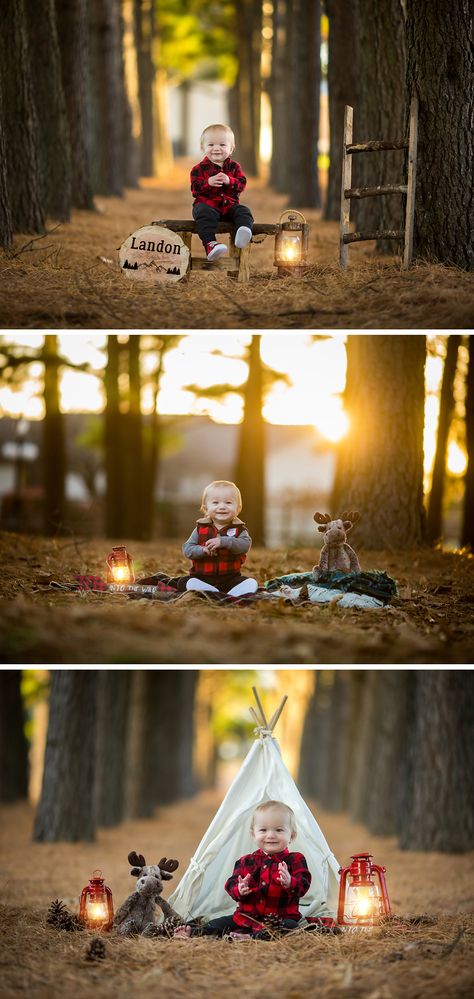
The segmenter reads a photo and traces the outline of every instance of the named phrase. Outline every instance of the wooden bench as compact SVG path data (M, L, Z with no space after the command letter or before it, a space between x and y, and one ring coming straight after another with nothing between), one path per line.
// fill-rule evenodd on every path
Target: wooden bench
M217 224L216 233L226 233L230 235L228 256L222 257L214 261L208 261L205 256L193 256L191 250L192 236L197 233L195 220L162 220L154 220L151 224L165 227L172 231L179 233L190 252L190 269L216 270L223 270L235 277L238 283L247 283L250 278L250 244L242 250L235 246L235 226L224 222ZM254 223L252 235L275 235L280 227L276 224L264 224ZM184 280L190 278L188 274Z

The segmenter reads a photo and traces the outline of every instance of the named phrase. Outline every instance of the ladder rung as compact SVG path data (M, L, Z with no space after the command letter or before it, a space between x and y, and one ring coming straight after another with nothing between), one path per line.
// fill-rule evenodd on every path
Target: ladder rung
M364 143L356 144L351 143L346 145L346 152L350 154L365 152L369 152L391 150L396 150L408 148L408 139L402 139L400 140L377 140L369 141Z
M343 234L342 241L345 245L354 242L384 239L389 239L400 240L404 238L405 232L404 230L387 230L385 231L377 231L369 233L356 232Z
M382 185L374 187L360 188L350 188L344 190L344 197L347 198L360 199L368 197L391 194L403 194L407 193L407 184L401 184L399 185Z

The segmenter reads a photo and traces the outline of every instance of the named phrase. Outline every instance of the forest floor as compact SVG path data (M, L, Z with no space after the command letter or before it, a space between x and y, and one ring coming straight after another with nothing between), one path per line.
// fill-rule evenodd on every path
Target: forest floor
M474 274L451 267L421 263L404 273L399 256L377 256L374 242L350 246L348 272L339 269L339 227L337 222L323 222L320 210L304 210L311 227L307 269L301 278L278 279L273 264L274 238L268 237L251 247L251 282L240 286L223 272L194 271L189 281L168 285L138 283L121 275L117 251L131 232L155 219L190 219L189 171L191 160L179 160L166 180L143 179L139 190L127 190L123 198L96 198L97 212L74 212L70 224L49 224L46 237L37 238L22 234L15 236L13 248L0 252L0 328L29 329L370 329L474 329ZM262 180L250 179L245 196L257 222L275 223L287 205L285 197L274 193ZM193 253L203 252L197 236L193 238Z
M343 609L333 605L292 605L280 599L256 601L243 605L217 604L196 593L187 593L171 604L145 598L132 601L126 594L61 592L40 584L46 575L60 582L73 581L77 574L96 574L103 577L110 542L98 539L77 540L51 539L5 533L0 534L0 662L8 664L190 664L267 664L276 665L367 664L472 664L474 660L474 555L436 550L359 552L362 568L384 570L397 581L398 595L389 606L377 610ZM311 548L273 551L255 548L251 552L245 569L261 582L284 573L310 571L317 557ZM138 577L160 571L173 575L189 571L178 544L158 542L130 542Z
M231 942L199 937L190 941L118 938L113 931L104 935L106 954L102 961L86 960L86 953L94 934L89 931L66 933L46 923L49 904L58 897L77 913L79 892L98 866L113 892L117 907L133 889L126 857L134 848L152 862L163 855L176 857L181 861L173 885L179 880L221 800L222 793L203 792L190 800L164 807L150 820L130 820L113 829L100 829L95 843L32 844L33 808L25 804L3 806L0 812L1 874L0 924L2 937L0 957L2 999L24 995L37 999L87 999L91 994L100 999L147 999L152 994L174 999L368 999L463 999L471 998L474 969L474 852L462 855L399 851L394 838L375 837L343 815L330 814L312 808L338 862L346 864L351 854L363 848L387 867L387 881L393 913L402 918L372 930L335 936L299 933L284 940ZM410 923L409 918L424 915L424 921ZM171 894L171 887L165 887L165 898Z

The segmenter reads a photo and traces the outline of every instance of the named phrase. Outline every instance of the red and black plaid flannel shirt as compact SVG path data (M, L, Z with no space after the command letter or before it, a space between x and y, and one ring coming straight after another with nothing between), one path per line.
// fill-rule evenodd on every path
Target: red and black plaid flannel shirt
M211 556L207 559L193 559L190 574L217 576L239 573L246 558L245 554L235 554L228 548L221 546L216 556ZM204 546L209 539L222 535L226 535L231 528L234 536L238 536L245 527L244 523L231 524L219 531L213 523L207 523L197 521L198 544Z
M268 855L261 849L236 861L233 873L226 883L225 888L229 895L239 903L233 915L233 920L237 925L250 927L255 931L261 928L263 919L270 914L298 921L301 917L298 907L298 901L309 889L311 882L311 875L304 855L298 852L291 853L286 849L275 854ZM284 860L291 875L291 885L287 890L278 882L278 864ZM247 874L251 874L250 886L253 890L250 894L243 896L239 895L238 884L239 875L243 879Z
M239 197L246 185L247 181L238 162L232 160L228 157L221 166L212 163L207 156L191 169L191 190L194 197L194 203L204 203L212 206L224 215L233 206L239 203ZM220 187L209 186L208 178L221 172L227 174L231 182Z

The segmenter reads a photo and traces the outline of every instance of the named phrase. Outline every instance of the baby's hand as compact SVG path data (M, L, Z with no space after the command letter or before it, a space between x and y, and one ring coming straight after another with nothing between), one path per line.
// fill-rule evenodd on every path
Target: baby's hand
M218 549L221 545L221 540L219 536L209 539L204 546L204 547L209 554L216 554Z
M280 862L278 866L278 874L280 883L282 887L286 888L290 887L291 883L291 876L287 866L285 862Z
M208 181L209 185L219 187L225 184L230 183L230 179L225 173L221 172L211 176Z
M238 883L238 888L239 894L243 896L249 894L252 890L247 882L250 880L250 874L247 874L243 879L239 874Z

